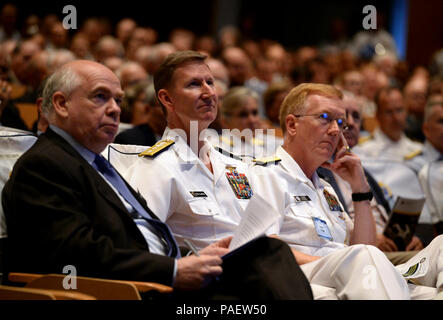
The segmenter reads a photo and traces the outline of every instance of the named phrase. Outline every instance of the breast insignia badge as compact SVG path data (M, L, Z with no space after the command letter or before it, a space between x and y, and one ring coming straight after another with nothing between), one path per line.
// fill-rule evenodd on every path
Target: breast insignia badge
M329 207L331 211L336 211L343 212L343 210L336 197L328 192L325 188L323 191L323 193L324 195ZM340 218L344 219L345 218L340 217Z
M227 166L226 168L229 172L226 172L226 176L234 192L234 193L238 199L249 199L251 198L253 194L252 189L246 176L244 173L239 173L236 168L231 166Z

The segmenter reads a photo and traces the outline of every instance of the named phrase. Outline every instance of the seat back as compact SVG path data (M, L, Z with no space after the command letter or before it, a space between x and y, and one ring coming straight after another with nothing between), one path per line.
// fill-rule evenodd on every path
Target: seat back
M32 103L15 103L16 106L19 111L21 117L28 128L30 131L32 128L34 123L38 118L38 108L36 104Z
M37 288L26 288L20 287L6 286L0 285L0 300L96 300L95 297L83 293L75 292L70 292L66 291L45 289Z
M69 289L68 291L79 292L93 296L100 300L141 300L139 292L134 284L122 281L83 277L78 276L75 278L76 284L76 288ZM56 274L47 274L49 275L44 275L33 280L26 284L26 288L37 288L59 290L65 290L64 283L66 275Z

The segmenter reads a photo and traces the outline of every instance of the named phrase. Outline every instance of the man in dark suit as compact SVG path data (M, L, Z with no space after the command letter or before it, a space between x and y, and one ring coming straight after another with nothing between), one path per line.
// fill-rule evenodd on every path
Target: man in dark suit
M199 253L180 258L180 252L168 227L157 219L140 196L127 184L100 154L113 140L118 128L121 102L123 94L118 78L107 68L95 62L78 60L64 65L47 79L43 95L42 111L50 124L48 129L28 151L18 160L2 194L2 201L8 226L9 242L6 253L7 271L46 273L60 273L66 265L75 266L78 275L107 278L157 282L173 286L175 292L196 291L206 297L300 298L308 299L312 297L309 285L292 256L288 247L277 239L260 238L228 258L221 259L228 251L229 237L203 249ZM288 274L282 282L275 281L275 274ZM274 259L283 259L283 263L268 269ZM257 248L266 248L267 252L258 252ZM253 264L247 266L245 259Z

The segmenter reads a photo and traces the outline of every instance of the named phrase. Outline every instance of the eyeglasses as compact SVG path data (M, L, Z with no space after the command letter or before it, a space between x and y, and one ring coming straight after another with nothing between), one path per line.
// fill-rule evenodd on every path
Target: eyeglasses
M345 131L349 129L349 127L345 120L346 119L340 118L342 117L336 118L332 118L331 114L325 113L321 113L317 114L313 114L297 115L293 115L298 118L310 116L315 117L317 118L322 126L329 126L333 123L332 122L336 121L338 127L341 131Z

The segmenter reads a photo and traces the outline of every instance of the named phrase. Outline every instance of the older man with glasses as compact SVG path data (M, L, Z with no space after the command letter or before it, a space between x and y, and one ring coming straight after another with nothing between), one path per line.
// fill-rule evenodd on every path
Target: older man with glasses
M306 255L303 261L298 261L309 282L331 289L334 293L324 291L324 296L320 296L316 293L315 298L331 298L335 295L339 299L353 298L362 299L431 299L443 288L442 267L443 255L441 249L443 237L437 237L431 244L405 263L395 267L380 250L373 246L376 240L376 230L370 204L373 196L359 158L351 151L343 134L350 129L352 122L351 116L346 117L342 92L332 86L320 84L301 84L292 90L281 104L280 121L284 135L284 144L276 151L276 156L269 159L256 159L258 164L251 171L255 176L255 184L267 195L267 199L282 215L278 237L288 243L293 249ZM318 176L317 169L321 166L331 169L350 185L355 215L354 222L349 218L332 187ZM406 280L410 280L419 285L407 285Z

